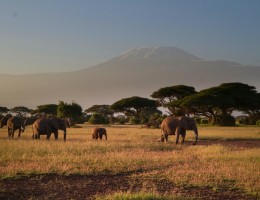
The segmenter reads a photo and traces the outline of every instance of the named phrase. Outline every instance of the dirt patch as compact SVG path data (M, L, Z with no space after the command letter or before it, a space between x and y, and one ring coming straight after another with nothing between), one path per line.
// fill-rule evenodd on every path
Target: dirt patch
M260 148L260 140L244 140L246 139L241 140L237 139L233 140L214 140L210 139L212 140L199 140L197 144L197 145L202 146L217 145L221 145L226 146L237 149L247 149L256 148ZM191 141L185 141L185 145L192 145L193 142Z
M113 194L117 192L132 192L130 193L139 192L155 192L162 195L180 195L184 197L193 197L196 199L205 199L209 200L222 199L238 199L251 200L258 199L247 195L241 191L224 187L217 190L209 187L182 187L174 185L173 183L164 179L153 179L138 177L133 178L131 175L93 175L89 176L77 175L72 175L66 176L55 174L48 174L46 175L36 175L26 176L14 179L6 179L0 181L0 199L8 199L12 200L21 199L95 199L95 195L104 195Z

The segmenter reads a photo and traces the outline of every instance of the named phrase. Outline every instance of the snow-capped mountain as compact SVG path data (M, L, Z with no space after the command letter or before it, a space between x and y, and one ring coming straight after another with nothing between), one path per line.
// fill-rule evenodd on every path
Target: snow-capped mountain
M256 87L259 92L260 88L260 67L254 67L241 65L237 63L226 61L208 61L188 53L181 49L173 47L150 47L144 48L132 49L108 61L90 68L86 68L78 71L62 73L51 73L23 75L12 75L0 74L1 83L0 88L1 93L0 106L12 107L17 106L26 106L30 108L35 108L36 106L51 103L58 103L59 100L70 102L74 101L80 104L85 109L95 104L111 104L122 98L134 96L150 97L153 92L163 87L177 85L181 84L195 87L197 91L226 82L242 82Z

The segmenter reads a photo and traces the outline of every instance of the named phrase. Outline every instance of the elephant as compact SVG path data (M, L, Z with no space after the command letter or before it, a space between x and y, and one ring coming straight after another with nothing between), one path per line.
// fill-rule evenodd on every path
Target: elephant
M33 139L40 139L40 135L47 135L46 139L49 140L50 137L53 132L56 140L58 139L58 130L63 130L64 132L64 143L66 140L66 126L64 120L59 118L47 118L43 117L38 119L33 123L32 127L33 131Z
M7 116L3 116L0 120L0 128L2 128L7 125L7 123L8 119L12 117L12 115L10 114L5 115Z
M32 125L36 120L40 118L39 116L32 116L30 117L25 119L24 124L25 126Z
M182 140L181 143L183 144L185 140L186 132L186 130L193 130L195 134L195 141L193 144L195 146L198 140L198 130L195 122L193 119L186 116L175 117L173 116L169 116L163 120L161 124L161 139L162 143L163 141L167 142L168 140L168 136L171 135L175 135L176 133L176 143L177 145L179 141L179 137L182 136Z
M10 118L7 121L8 132L8 136L9 138L12 137L13 139L14 135L14 132L17 130L19 130L18 137L22 136L21 135L21 132L24 132L25 128L24 122L24 118L22 117L15 116Z
M96 140L99 138L101 140L102 140L102 136L104 135L107 141L107 132L105 128L97 128L97 127L93 129L92 132L92 138Z

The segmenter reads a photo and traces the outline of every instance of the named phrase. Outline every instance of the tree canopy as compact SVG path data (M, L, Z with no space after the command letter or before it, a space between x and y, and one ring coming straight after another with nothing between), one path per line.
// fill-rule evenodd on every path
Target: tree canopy
M12 108L11 111L12 112L20 114L22 116L27 115L25 114L30 114L34 111L33 110L23 106L19 106Z
M70 104L66 103L62 101L60 101L57 107L57 117L64 118L69 117L73 119L73 121L79 121L82 116L82 107L78 104L74 102L73 102Z
M38 108L34 111L37 113L42 113L49 114L55 116L57 115L57 104L46 104L44 105L40 105L36 107Z
M162 88L152 93L151 97L156 99L160 102L163 107L167 107L170 111L171 113L175 113L175 107L170 107L166 105L170 103L176 101L185 97L188 96L192 95L196 93L195 88L191 86L181 85L177 85L175 86L171 86Z
M121 112L128 116L139 116L141 111L146 109L159 107L158 106L158 102L154 100L151 100L147 98L137 97L139 96L135 96L128 98L124 98L116 102L109 107L116 112Z
M195 94L185 97L174 102L168 104L169 107L180 107L185 110L196 115L201 115L209 117L214 122L217 116L224 115L222 116L230 115L234 110L247 112L252 111L259 111L259 105L260 107L259 99L259 95L253 86L250 86L246 84L240 83L224 83L216 87L212 87L208 89L203 90Z

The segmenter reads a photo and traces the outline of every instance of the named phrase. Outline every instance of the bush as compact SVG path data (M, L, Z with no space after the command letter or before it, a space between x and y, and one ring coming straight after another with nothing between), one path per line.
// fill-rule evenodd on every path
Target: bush
M200 120L200 124L205 125L207 125L209 122L209 120L205 118L203 118Z
M235 118L233 116L229 115L221 115L219 116L218 117L218 121L220 126L234 126L236 125Z
M108 118L101 115L102 114L94 113L90 118L88 121L89 123L94 124L109 124L109 120Z
M260 126L260 120L257 120L256 123L257 126Z

